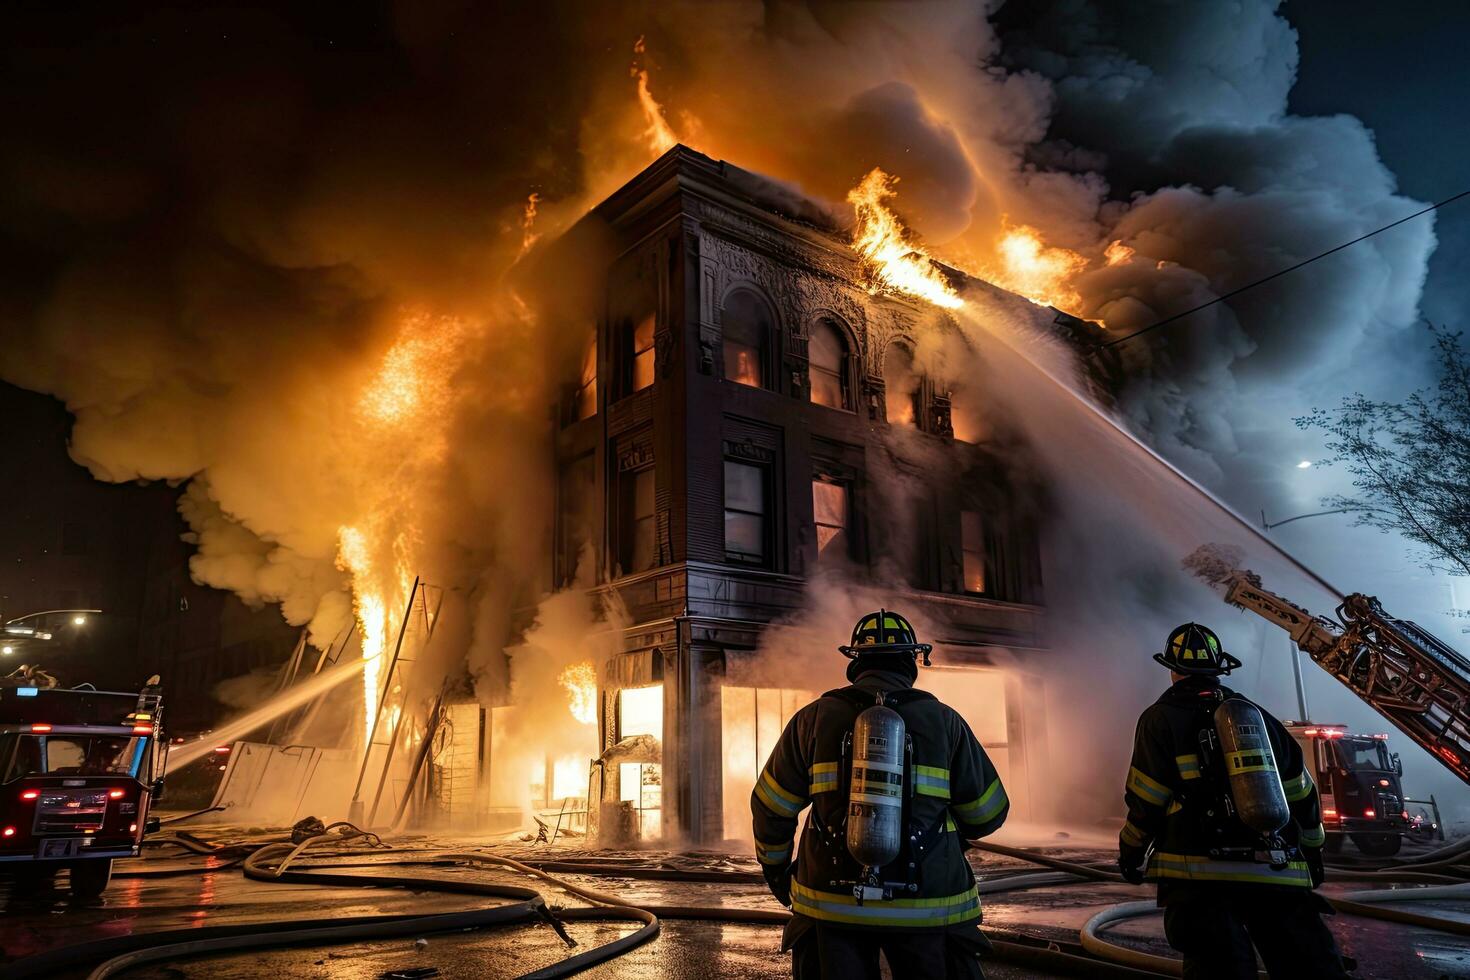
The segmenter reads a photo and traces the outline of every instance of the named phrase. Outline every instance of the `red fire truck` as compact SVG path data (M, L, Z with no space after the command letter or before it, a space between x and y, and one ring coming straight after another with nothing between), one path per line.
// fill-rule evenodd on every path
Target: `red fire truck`
M137 856L149 823L148 808L161 794L167 747L161 726L161 695L156 676L138 693L102 692L89 685L63 689L44 671L24 667L0 681L0 873L8 874L21 888L37 888L62 868L69 868L71 890L78 898L99 896L110 881L113 858Z
M1398 756L1388 751L1386 734L1364 735L1349 733L1343 726L1301 722L1286 722L1287 729L1300 745L1319 791L1328 851L1339 850L1345 833L1363 853L1376 856L1391 856L1399 852L1409 822L1401 786L1402 766Z

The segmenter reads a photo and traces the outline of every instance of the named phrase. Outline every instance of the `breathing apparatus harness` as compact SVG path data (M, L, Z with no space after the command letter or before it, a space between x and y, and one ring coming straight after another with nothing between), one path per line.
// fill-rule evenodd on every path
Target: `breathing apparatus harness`
M1209 843L1207 853L1211 859L1264 862L1279 871L1300 855L1279 833L1292 819L1281 783L1265 718L1255 704L1212 684L1195 691L1199 779L1185 779L1180 802L1192 813ZM1191 622L1175 629L1155 660L1181 675L1213 678L1228 674L1242 663L1223 649L1216 634L1207 628Z
M845 702L854 709L853 721L842 742L838 766L840 798L846 802L839 826L828 827L814 810L813 829L829 836L835 849L840 840L861 870L856 880L830 880L829 887L850 888L857 902L892 900L898 894L915 895L920 890L920 860L943 831L947 820L942 813L931 827L921 828L914 825L913 804L916 789L912 738L896 708L913 702L936 699L931 693L911 688L872 692L850 687L827 692L824 696ZM851 659L889 652L909 654L927 667L932 646L918 643L912 627L903 616L882 609L859 620L850 644L838 649ZM902 881L885 880L884 870L898 865L905 873Z

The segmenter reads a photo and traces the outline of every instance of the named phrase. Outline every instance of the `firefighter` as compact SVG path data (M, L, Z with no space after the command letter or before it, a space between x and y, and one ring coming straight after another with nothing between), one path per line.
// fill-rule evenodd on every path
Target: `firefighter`
M793 715L762 772L751 797L756 854L772 894L795 913L783 937L783 951L790 950L796 979L879 977L879 952L883 953L895 978L981 978L978 955L989 947L978 929L981 911L974 875L965 856L966 842L990 835L1004 823L1010 804L994 767L961 715L928 693L914 689L920 659L928 666L930 645L919 643L907 619L883 609L861 618L841 652L851 660L846 673L852 685L828 692ZM901 718L902 746L891 746L903 764L879 766L865 761L870 741L865 727L861 746L851 738L860 716L882 703L888 725ZM879 823L863 821L863 802L876 799L888 808L891 861L881 867L861 866L853 851L869 854L884 841L862 839ZM798 816L811 807L796 856L792 857Z
M1219 677L1240 666L1210 629L1190 622L1174 630L1155 660L1170 669L1174 683L1139 719L1125 792L1128 815L1119 840L1119 868L1124 878L1133 883L1156 881L1167 941L1182 955L1185 978L1255 978L1255 945L1271 977L1347 977L1332 935L1320 916L1333 910L1314 890L1323 880L1321 849L1325 841L1317 792L1298 745L1277 719L1220 684ZM1263 754L1226 761L1220 747L1216 709L1229 698L1234 709L1259 711L1273 759ZM1276 807L1284 826L1267 838L1244 822L1261 801L1240 798L1255 791ZM1234 781L1245 776L1258 781L1247 784Z

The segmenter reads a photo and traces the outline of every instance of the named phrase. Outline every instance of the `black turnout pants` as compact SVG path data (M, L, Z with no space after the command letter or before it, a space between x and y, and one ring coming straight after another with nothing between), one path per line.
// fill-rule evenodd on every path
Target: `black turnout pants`
M1183 974L1185 980L1252 980L1257 977L1256 950L1271 978L1347 978L1334 938L1320 916L1332 910L1323 899L1305 888L1226 886L1174 886L1161 893L1160 899L1165 908L1164 925L1167 942L1184 957Z
M865 929L820 923L798 916L797 928L788 930L787 941L791 949L794 980L876 980L880 977L879 952L887 961L894 980L985 980L978 956L989 947L977 925L947 930L910 931Z

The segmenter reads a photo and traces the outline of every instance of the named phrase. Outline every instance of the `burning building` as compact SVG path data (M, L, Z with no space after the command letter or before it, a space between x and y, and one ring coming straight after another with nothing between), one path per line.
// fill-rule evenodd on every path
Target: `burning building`
M940 379L927 370L926 337L947 333L942 308L870 288L859 257L823 216L748 173L677 145L589 213L565 238L596 237L603 243L602 284L578 332L582 353L557 410L557 489L551 589L588 589L612 615L611 655L565 683L596 709L598 757L584 789L579 766L574 781L605 839L667 836L704 843L748 834L748 791L788 717L820 691L841 684L842 658L834 649L869 599L903 609L935 645L935 671L925 673L926 683L962 710L1000 767L1022 812L1041 803L1027 776L1045 752L1042 683L1025 675L1029 657L1045 648L1037 489L982 426L984 396L963 378ZM555 807L558 781L549 763L543 800ZM832 623L815 623L811 610L832 606Z

